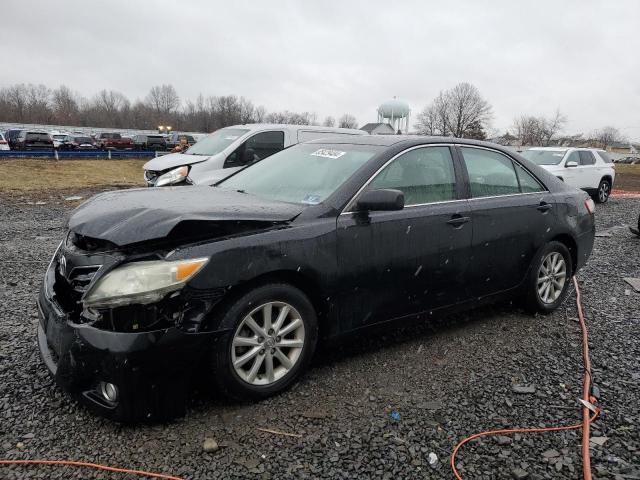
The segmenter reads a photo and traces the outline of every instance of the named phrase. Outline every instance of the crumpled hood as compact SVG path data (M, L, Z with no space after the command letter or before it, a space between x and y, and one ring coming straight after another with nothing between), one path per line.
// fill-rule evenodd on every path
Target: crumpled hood
M162 171L173 167L177 167L185 165L190 165L208 160L211 156L195 155L190 155L179 153L170 153L172 154L163 155L152 159L143 166L144 170L157 171Z
M120 246L156 239L163 239L182 223L191 227L202 225L201 233L209 227L218 225L253 222L262 226L267 222L277 223L290 221L303 211L304 206L268 200L247 194L205 186L149 188L107 192L97 195L77 208L69 219L68 228L77 234L110 242Z

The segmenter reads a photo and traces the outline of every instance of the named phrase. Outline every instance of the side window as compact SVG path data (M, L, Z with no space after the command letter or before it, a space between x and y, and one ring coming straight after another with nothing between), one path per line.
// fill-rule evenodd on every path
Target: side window
M471 190L471 194L473 198L514 194L520 193L517 176L511 159L499 153L488 150L465 147L461 147L465 164L468 172Z
M284 132L280 131L272 131L268 132L262 132L255 135L247 140L245 150L252 149L257 157L261 160L283 149L284 147Z
M381 189L397 189L403 191L405 198L405 206L451 200L456 198L455 185L455 174L452 157L448 147L438 146L414 149L398 157L376 176L368 186L366 190Z
M595 158L592 152L588 151L580 151L579 153L580 161L580 165L582 166L595 164Z
M519 180L521 192L524 193L540 192L546 189L538 182L536 178L525 169L521 165L516 162L514 162L516 168L516 172Z
M607 152L603 151L598 151L598 154L605 163L613 163L613 161L611 157L609 156Z
M269 132L261 132L248 139L226 158L223 167L226 168L244 166L254 161L261 160L275 153L284 149L284 132L280 131L271 131ZM247 151L252 151L254 155L249 155Z
M580 164L580 160L579 153L578 151L574 151L570 153L566 160L565 164L566 166L566 162L572 162L570 161L576 162L579 166Z

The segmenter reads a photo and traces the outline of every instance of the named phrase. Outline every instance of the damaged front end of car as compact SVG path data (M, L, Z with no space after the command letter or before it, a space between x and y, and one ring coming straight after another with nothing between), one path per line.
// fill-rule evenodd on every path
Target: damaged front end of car
M224 287L202 290L191 287L188 282L209 262L209 258L177 258L176 245L183 244L190 235L196 241L203 236L213 236L212 228L188 226L181 227L181 235L173 234L162 240L120 247L108 241L87 237L70 231L55 253L49 265L37 303L40 315L38 342L42 358L58 384L100 414L124 422L176 417L183 414L189 383L193 374L197 372L211 343L222 333L210 320L210 314L228 290ZM214 229L221 238L272 227L274 223L256 222L233 222L232 226L220 224Z

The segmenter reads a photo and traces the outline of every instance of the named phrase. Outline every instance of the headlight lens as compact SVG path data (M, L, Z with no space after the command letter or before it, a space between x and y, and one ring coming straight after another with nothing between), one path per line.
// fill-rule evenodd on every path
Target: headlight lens
M187 260L167 261L145 261L129 263L115 269L101 278L83 299L84 307L115 307L134 303L141 304L153 303L160 300L168 293L179 289L203 267L208 262L208 258L200 258Z
M155 186L162 186L174 184L179 183L186 179L188 174L189 170L188 166L181 166L170 171L160 176L156 182Z

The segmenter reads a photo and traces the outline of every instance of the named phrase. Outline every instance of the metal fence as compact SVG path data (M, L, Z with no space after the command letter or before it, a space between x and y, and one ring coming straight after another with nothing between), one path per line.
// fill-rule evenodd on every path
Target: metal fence
M62 159L111 159L134 158L151 158L163 155L170 152L123 150L55 150L50 149L48 150L0 150L0 160L4 158L47 158L59 160Z

